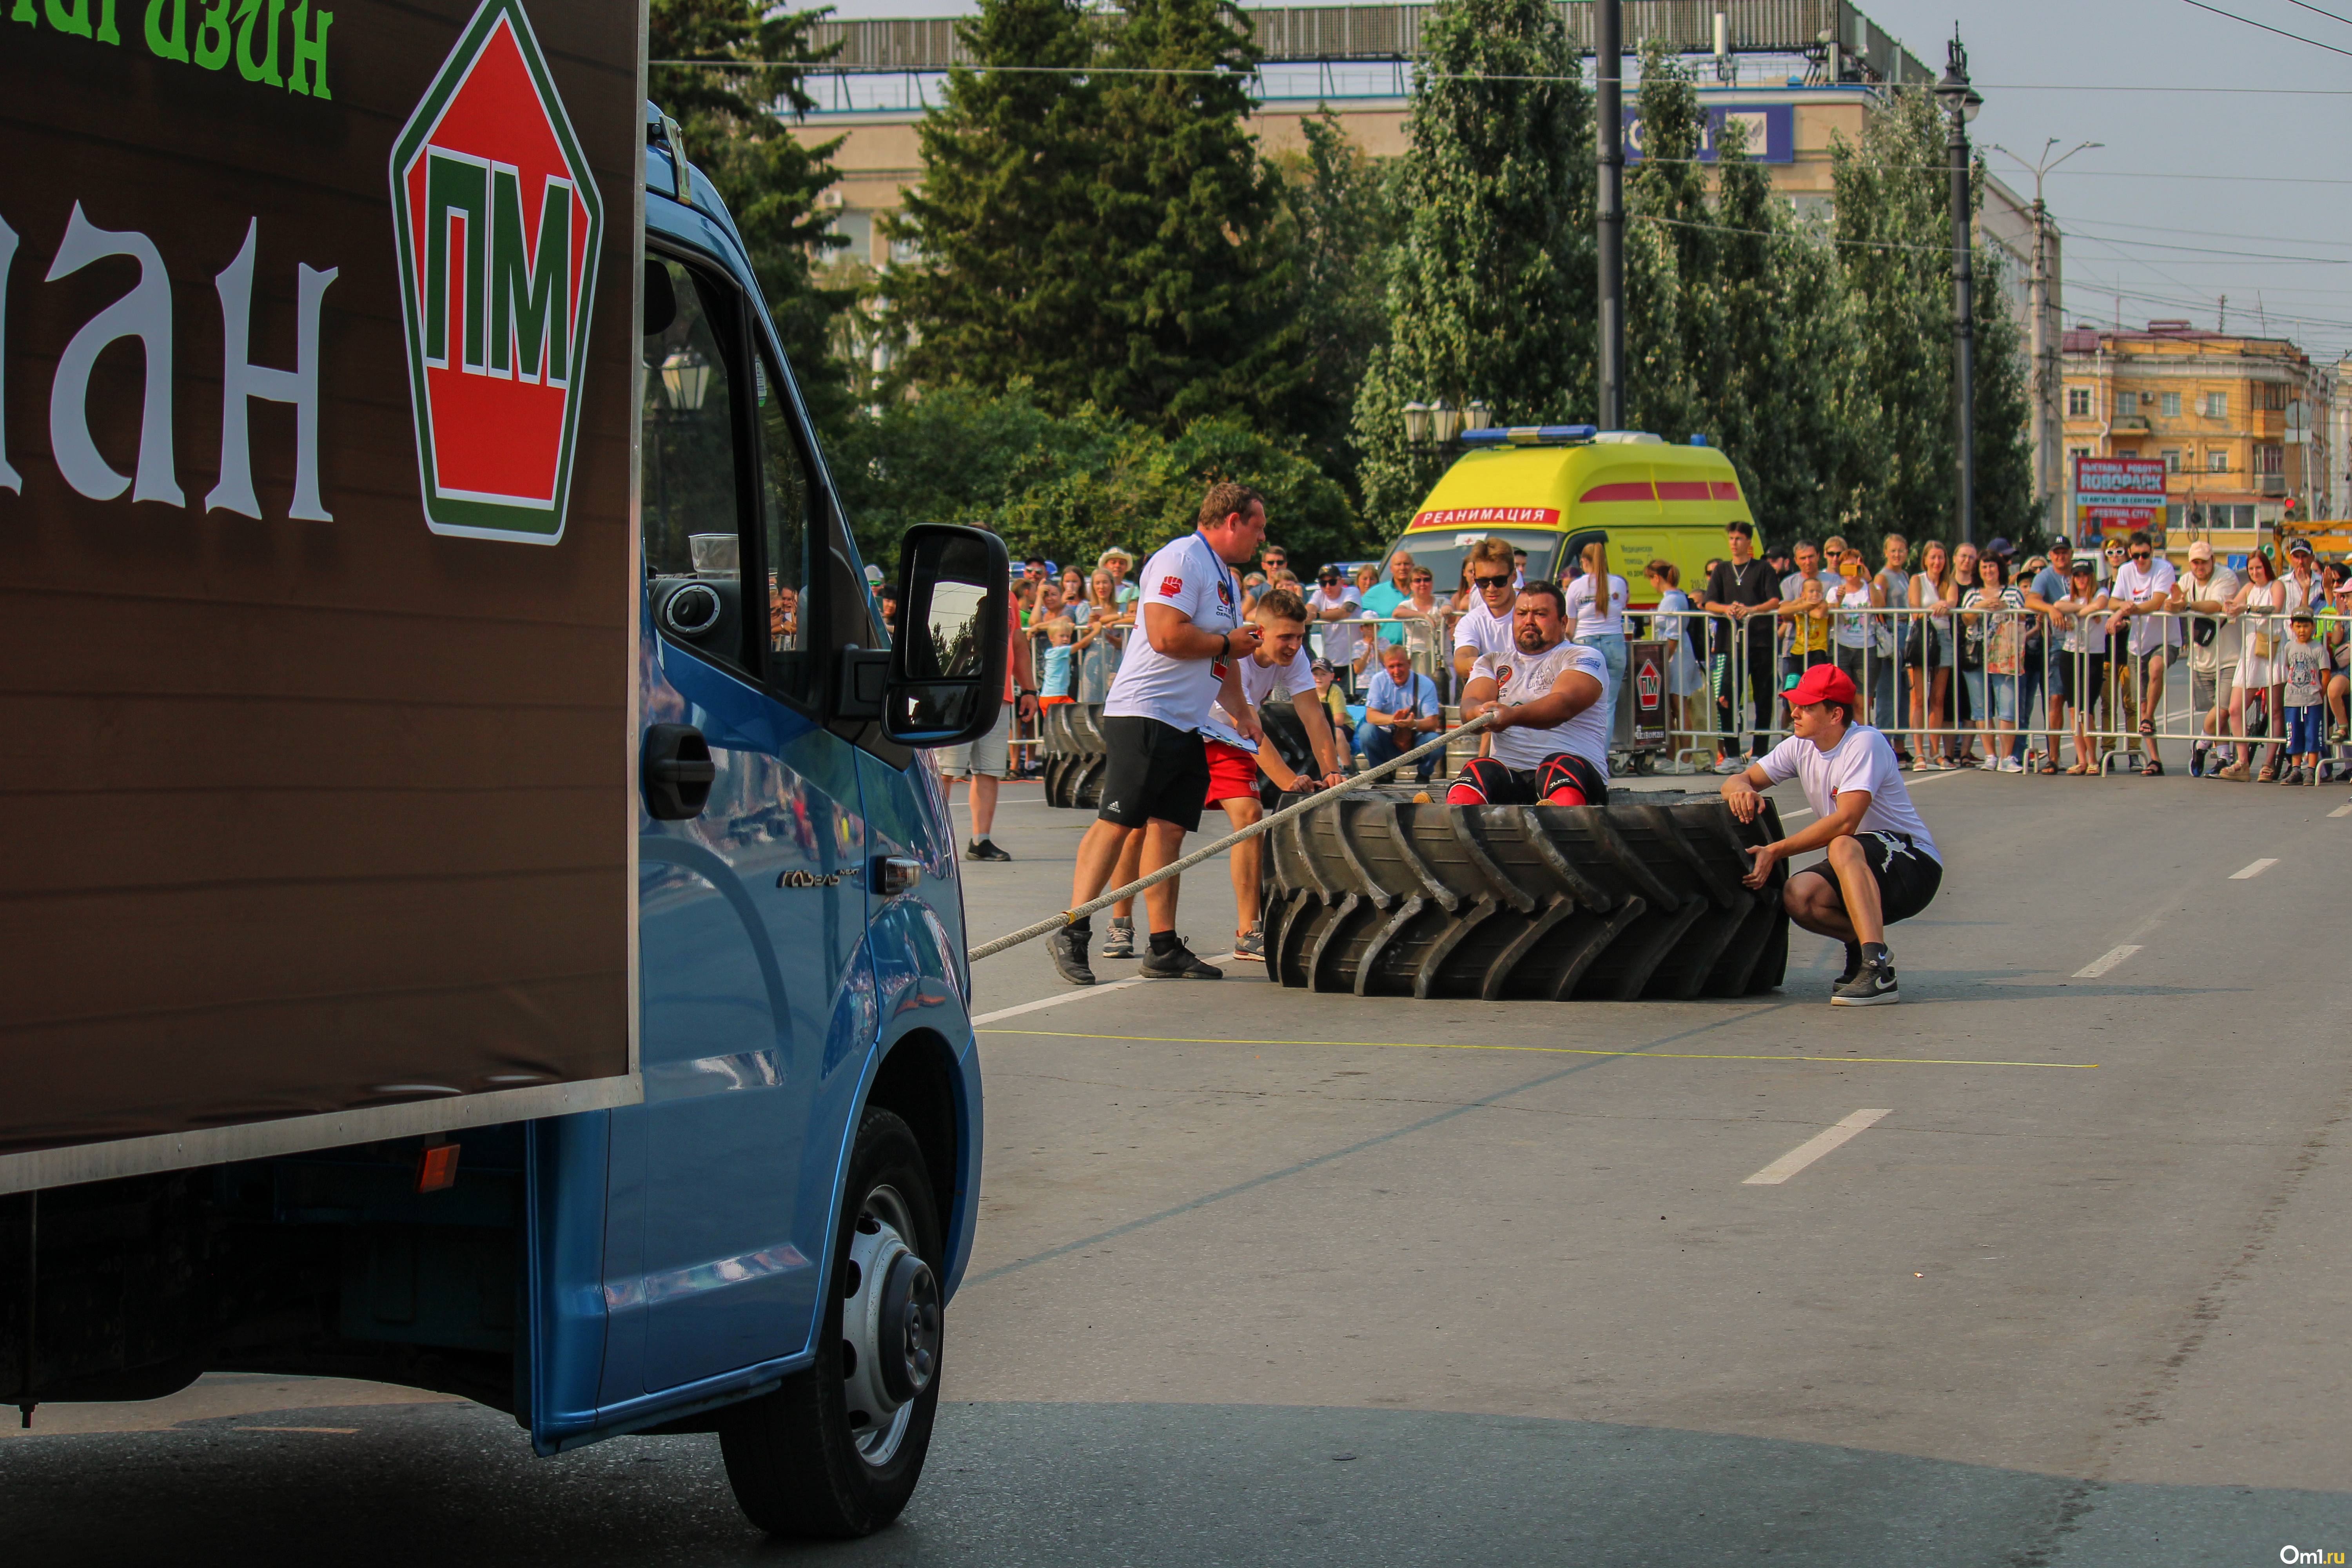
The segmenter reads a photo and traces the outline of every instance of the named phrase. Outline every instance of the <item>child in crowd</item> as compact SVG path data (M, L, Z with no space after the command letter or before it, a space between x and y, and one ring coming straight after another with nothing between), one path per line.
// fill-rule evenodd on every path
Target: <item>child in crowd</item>
M1830 646L1832 619L1824 588L1817 574L1805 577L1797 602L1780 610L1778 618L1787 625L1789 636L1782 682L1783 693L1798 685L1807 668L1831 662Z
M2315 638L2315 618L2308 608L2296 610L2290 618L2291 639L2281 651L2284 670L2287 766L2277 782L2287 784L2315 784L2318 782L2324 691L2332 665L2328 648Z
M1077 627L1073 620L1065 613L1044 624L1043 627L1048 645L1045 651L1039 690L1040 707L1069 703L1073 700L1072 689L1074 642Z

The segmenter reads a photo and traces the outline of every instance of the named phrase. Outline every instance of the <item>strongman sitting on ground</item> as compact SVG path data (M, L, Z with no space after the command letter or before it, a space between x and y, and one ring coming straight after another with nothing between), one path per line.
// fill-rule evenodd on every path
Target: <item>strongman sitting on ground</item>
M1600 649L1567 641L1563 593L1556 584L1539 579L1519 588L1512 611L1512 653L1480 652L1472 666L1461 709L1465 721L1499 709L1491 730L1492 754L1471 762L1449 790L1446 801L1455 805L1605 805L1608 793L1608 669Z

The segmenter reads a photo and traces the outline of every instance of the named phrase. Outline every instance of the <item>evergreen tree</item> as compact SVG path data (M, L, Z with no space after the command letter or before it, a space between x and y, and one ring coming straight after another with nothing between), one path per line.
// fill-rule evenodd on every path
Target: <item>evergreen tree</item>
M1675 440L1705 422L1703 390L1719 385L1723 368L1722 310L1717 276L1720 238L1700 159L1705 130L1704 113L1689 73L1654 39L1644 46L1637 101L1642 156L1632 167L1626 191L1626 423Z
M717 187L736 220L793 370L820 426L836 428L849 404L844 371L828 350L832 320L851 302L847 291L822 287L815 275L816 258L844 244L818 208L819 198L839 177L831 162L841 139L804 145L782 125L778 113L805 114L816 106L804 86L808 70L826 58L809 39L819 12L768 11L758 0L652 0L649 15L649 58L712 63L649 68L649 95L681 125L688 157Z
M1093 363L1085 391L1097 404L1174 432L1202 416L1230 411L1271 425L1308 375L1298 352L1303 333L1286 316L1291 268L1274 243L1279 189L1244 123L1254 108L1248 88L1259 54L1232 0L1128 0L1125 21L1114 32L1103 89L1104 161L1093 189L1107 286L1094 302L1114 352Z
M1283 422L1323 470L1346 483L1353 479L1354 460L1349 436L1354 400L1372 351L1389 339L1385 267L1402 227L1388 173L1346 135L1336 115L1327 107L1303 123L1305 148L1277 155L1272 162L1281 183L1284 230L1280 244L1292 260L1292 295L1286 310L1302 332L1300 354L1308 377L1286 408Z
M1402 412L1406 402L1441 397L1457 408L1482 397L1506 423L1559 422L1587 415L1592 407L1595 335L1591 110L1557 9L1547 0L1439 0L1427 16L1399 182L1407 226L1390 264L1391 343L1371 353L1354 411L1368 526L1401 525L1440 471L1444 461L1406 447Z
M970 385L998 391L1024 381L1048 409L1072 408L1089 395L1094 369L1118 348L1096 303L1108 286L1091 192L1104 163L1100 85L1074 72L1096 62L1098 29L1078 0L984 0L979 15L958 29L976 65L950 71L941 104L918 125L926 177L884 226L891 240L911 243L919 259L885 274L879 294L905 346L894 372L900 386Z

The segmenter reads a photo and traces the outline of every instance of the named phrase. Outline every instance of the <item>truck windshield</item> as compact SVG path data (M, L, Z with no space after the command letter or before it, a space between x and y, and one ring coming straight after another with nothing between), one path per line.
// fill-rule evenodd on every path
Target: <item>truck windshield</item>
M1556 532L1507 529L1476 531L1465 530L1434 530L1402 536L1381 559L1385 581L1386 564L1400 549L1411 554L1416 566L1431 570L1434 579L1433 593L1443 600L1462 585L1462 570L1471 547L1486 537L1499 537L1529 552L1526 569L1528 579L1551 577L1554 567L1554 553L1561 536Z

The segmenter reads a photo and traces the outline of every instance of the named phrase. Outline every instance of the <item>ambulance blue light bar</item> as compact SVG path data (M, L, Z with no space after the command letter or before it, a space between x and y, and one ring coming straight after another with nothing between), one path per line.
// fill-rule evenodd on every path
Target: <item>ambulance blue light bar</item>
M1597 426L1590 425L1556 425L1547 426L1480 428L1464 431L1458 439L1466 447L1570 445L1590 442L1598 433Z

